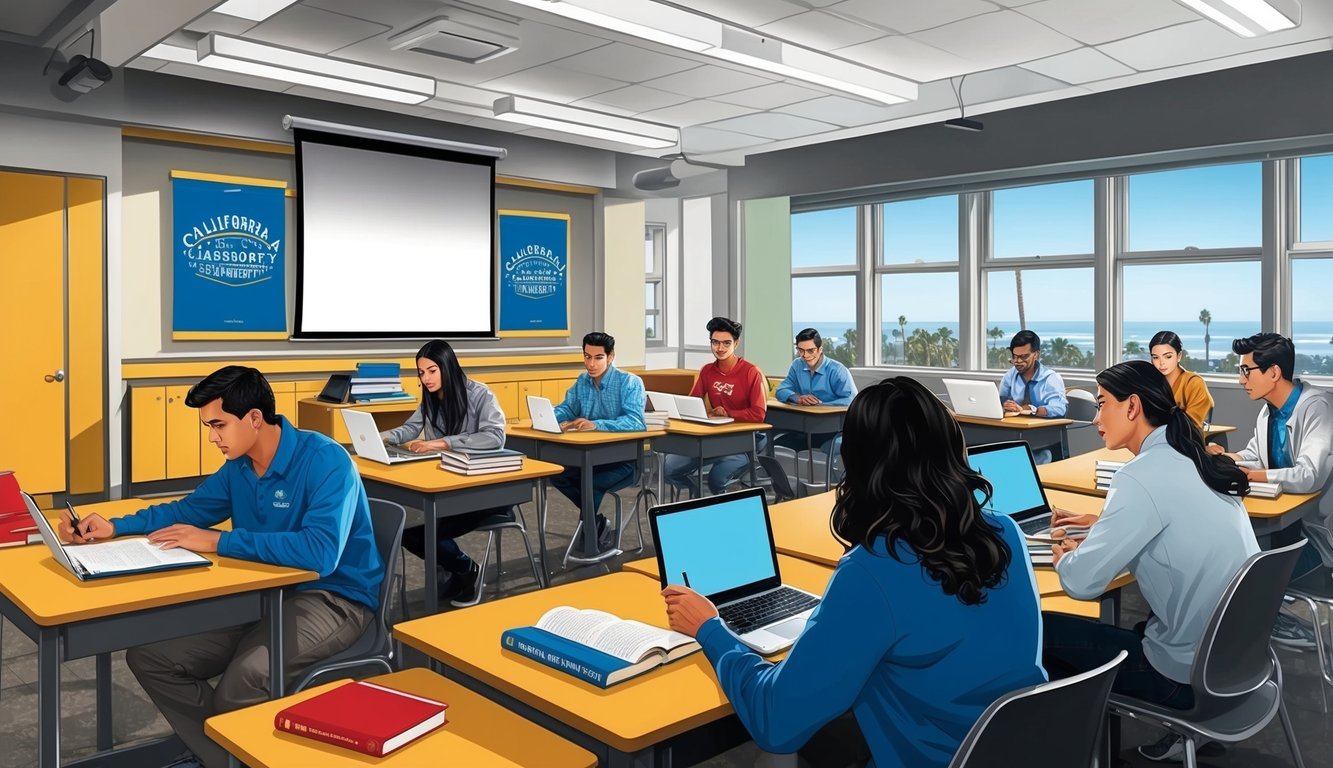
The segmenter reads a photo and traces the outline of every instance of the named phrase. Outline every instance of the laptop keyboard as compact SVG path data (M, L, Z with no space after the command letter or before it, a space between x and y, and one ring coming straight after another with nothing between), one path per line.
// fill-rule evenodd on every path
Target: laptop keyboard
M385 446L390 457L412 457L421 455L392 444Z
M1046 516L1037 516L1021 523L1019 526L1022 532L1026 534L1037 534L1047 530L1050 526L1050 518Z
M818 604L818 598L791 588L784 586L770 592L718 608L720 617L731 629L739 634L794 616L812 608Z

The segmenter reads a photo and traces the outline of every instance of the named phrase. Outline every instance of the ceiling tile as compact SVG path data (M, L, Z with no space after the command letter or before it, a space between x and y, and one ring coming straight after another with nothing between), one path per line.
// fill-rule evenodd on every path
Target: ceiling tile
M1175 24L1197 20L1199 16L1174 0L1118 0L1112 3L1105 0L1043 0L1022 7L1019 12L1059 32L1087 44L1095 45L1139 34Z
M267 42L312 53L329 53L354 43L387 32L390 27L297 4L289 7L253 27L243 36L248 39Z
M1072 51L1020 65L1024 68L1067 83L1078 84L1131 74L1134 70L1092 48L1082 48Z
M443 14L448 9L444 4L435 0L397 0L378 2L367 2L367 0L301 0L302 5L318 8L351 17L386 25L400 31Z
M577 106L625 113L631 115L667 107L687 101L689 97L639 85L633 85L599 94L593 97L576 102L572 105Z
M594 75L566 70L552 65L525 70L487 81L482 84L485 89L501 91L551 101L568 102L624 87L627 83Z
M683 128L682 135L681 150L691 154L722 151L768 143L764 138L711 128L698 126Z
M882 29L851 21L823 12L811 11L782 19L760 27L758 31L822 51L831 50L865 42L886 35Z
M930 0L926 2L909 2L878 0L845 0L824 10L869 22L897 32L909 33L942 25L998 10L995 4L981 0Z
M690 0L683 4L692 10L717 17L741 26L753 28L790 16L805 12L807 8L787 0Z
M597 75L613 73L617 79L632 82L640 82L701 66L698 61L650 51L639 47L622 43L614 43L558 60L557 65L564 69Z
M711 122L748 114L754 111L750 108L708 100L694 100L682 104L639 114L635 117L654 122L676 126L685 126Z
M1096 92L1120 89L1173 78L1187 77L1219 70L1219 61L1213 60L1185 64L1168 68L1142 72L1122 77L1091 83L1084 87L1089 91ZM1286 58L1327 52L1333 48L1333 42L1328 38L1236 54L1223 60L1223 67L1239 67Z
M705 98L721 94L762 86L775 81L719 66L705 65L697 68L648 81L642 84L655 88L696 98Z
M1001 67L1046 57L1079 47L1075 41L1017 12L1008 10L971 18L918 33L913 36L916 40L983 65L985 69Z
M1261 39L1265 44L1247 41L1206 19L1174 26L1098 46L1102 52L1139 71L1156 69L1231 55L1252 49L1270 47L1277 44L1279 35L1268 35Z
M712 123L708 127L779 140L836 130L837 126L827 123L793 115L777 113L756 113Z
M823 95L823 91L817 91L788 82L780 82L717 96L716 100L763 110L770 109L816 98Z
M873 105L854 99L831 95L784 107L780 112L847 127L883 121L893 118L896 113L894 109L886 107Z
M938 80L984 69L983 65L927 45L912 38L903 36L893 36L837 50L837 55L895 75L923 83Z

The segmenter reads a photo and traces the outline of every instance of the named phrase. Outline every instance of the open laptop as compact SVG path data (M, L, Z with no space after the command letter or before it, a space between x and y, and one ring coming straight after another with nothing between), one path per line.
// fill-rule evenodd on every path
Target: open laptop
M995 419L1018 415L1004 412L1000 399L998 388L994 382L950 379L941 379L948 393L952 408L957 414L976 417Z
M360 457L385 464L392 464L436 458L442 456L440 451L421 453L416 453L397 446L386 445L380 436L377 424L370 413L342 408L341 413L347 430L350 436L354 452Z
M1025 534L1036 535L1050 529L1052 510L1041 485L1029 445L1023 441L1010 441L969 447L967 451L969 465L993 485L993 494L985 509L991 513L1011 516Z
M681 420L717 425L730 423L735 420L730 417L725 417L710 416L703 398L677 395L673 397Z
M649 511L652 531L657 544L657 558L662 587L672 584L687 586L708 597L718 608L721 619L745 645L763 654L772 654L791 646L804 629L806 621L819 602L817 595L782 584L775 545L763 490L758 488L654 507Z
M646 395L651 406L654 412L665 412L669 418L680 419L681 415L676 403L676 396L669 393L647 391Z
M81 581L103 578L211 565L211 561L198 553L182 548L162 549L142 537L115 539L103 542L67 546L62 542L46 517L41 513L31 496L23 492L26 507L43 540L57 562Z
M528 409L533 429L540 431L559 434L563 431L556 417L553 404L548 398L538 396L528 395L527 400Z

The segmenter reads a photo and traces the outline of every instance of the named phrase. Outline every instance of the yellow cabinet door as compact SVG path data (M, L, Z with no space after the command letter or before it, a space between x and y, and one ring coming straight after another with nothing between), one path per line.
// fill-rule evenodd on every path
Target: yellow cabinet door
M514 382L496 382L487 384L497 399L498 405L509 421L517 421L519 417L518 394L518 384Z
M165 387L149 387L135 386L130 388L131 422L130 426L131 452L130 479L132 484L166 479L166 418Z
M166 467L168 479L194 477L201 474L200 430L199 411L185 405L185 397L190 387L185 385L166 386Z
M565 380L544 380L540 382L541 386L541 396L550 400L553 405L559 405L564 399L566 393L569 388L569 383Z
M518 382L518 410L519 418L525 420L530 418L527 402L527 396L542 396L541 385L540 381Z

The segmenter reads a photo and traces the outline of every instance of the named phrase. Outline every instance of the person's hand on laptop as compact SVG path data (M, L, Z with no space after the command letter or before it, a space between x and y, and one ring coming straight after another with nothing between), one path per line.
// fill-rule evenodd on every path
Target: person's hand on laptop
M1086 514L1079 514L1056 507L1052 507L1052 527L1089 526L1096 522L1099 516L1088 513Z
M1018 413L1022 411L1022 406L1012 400L1005 400L1002 406L1005 412Z
M580 417L561 425L562 430L567 431L585 431L594 430L597 428L595 423L585 418Z
M440 439L431 441L421 440L414 440L404 444L404 448L414 453L425 453L439 451L449 450L449 444L447 440Z
M710 410L710 415L717 417L727 417L728 415L724 407L720 406L716 406Z
M805 394L798 397L797 404L807 406L820 405L820 400L812 394Z
M116 534L114 524L98 514L88 514L82 517L77 526L77 530L71 524L71 518L68 512L61 511L57 531L61 540L68 543L81 544L114 538Z
M156 544L162 549L181 548L196 552L216 552L221 533L215 530L201 528L186 524L174 524L150 533L147 537L150 543Z
M704 622L718 615L717 608L704 596L687 587L669 584L661 593L666 603L666 610L670 629L692 637L696 636L699 629Z

